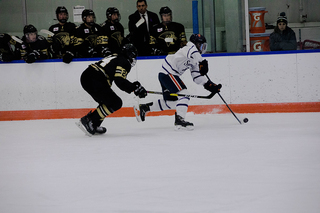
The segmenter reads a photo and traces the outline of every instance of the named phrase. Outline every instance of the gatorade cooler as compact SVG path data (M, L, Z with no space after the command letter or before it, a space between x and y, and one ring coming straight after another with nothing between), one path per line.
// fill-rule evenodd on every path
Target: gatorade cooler
M269 40L270 33L251 34L250 32L250 51L253 52L257 52L270 51Z
M249 12L251 20L250 25L250 33L265 33L265 30L264 15L268 12L264 10L267 8L263 7L251 7L250 9L249 7Z

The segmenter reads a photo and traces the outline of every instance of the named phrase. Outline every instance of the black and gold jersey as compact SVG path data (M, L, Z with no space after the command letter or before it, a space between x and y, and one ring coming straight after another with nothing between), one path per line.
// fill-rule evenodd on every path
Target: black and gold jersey
M101 56L101 51L103 48L108 46L108 38L107 36L103 34L103 30L101 26L97 24L94 24L91 28L87 27L85 23L83 23L78 27L76 28L74 40L74 47L79 57L90 57L92 56L91 52L89 52L93 50L97 52L97 56Z
M120 53L124 37L124 29L121 23L117 22L119 23L112 24L110 21L106 21L100 26L102 27L104 31L104 36L105 34L108 38L108 45L112 53Z
M184 26L182 24L174 22L171 22L165 26L165 25L161 23L153 27L150 32L150 43L151 47L161 50L162 54L162 55L173 54L176 52L187 43Z
M131 93L135 88L135 87L131 82L127 80L127 76L131 69L131 65L128 60L124 56L116 54L113 54L107 57L106 57L95 63L90 65L92 67L97 71L102 72L107 79L109 86L111 87L113 82L122 90L128 93Z

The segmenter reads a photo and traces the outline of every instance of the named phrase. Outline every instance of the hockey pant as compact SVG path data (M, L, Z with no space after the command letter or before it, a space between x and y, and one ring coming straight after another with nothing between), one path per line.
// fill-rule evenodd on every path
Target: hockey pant
M99 104L97 108L91 114L94 126L100 126L105 117L120 109L122 106L122 100L110 87L106 77L101 71L96 70L90 66L82 73L80 80L81 84L85 91L89 93L95 101Z
M179 115L183 118L185 118L188 108L188 106L190 98L188 97L184 97L170 96L170 93L178 93L188 94L187 88L186 87L184 83L180 78L181 77L170 74L159 73L158 77L162 88L163 95L163 99L159 99L158 101L153 102L153 103L150 107L150 111L161 111L171 109L176 109L177 114Z

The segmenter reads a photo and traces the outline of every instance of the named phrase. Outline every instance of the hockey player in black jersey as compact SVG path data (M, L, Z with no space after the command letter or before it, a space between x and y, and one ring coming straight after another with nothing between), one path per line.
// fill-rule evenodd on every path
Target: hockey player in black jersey
M122 100L111 88L113 82L122 90L128 93L134 92L134 94L140 98L144 98L147 94L147 92L143 86L137 81L131 83L127 78L128 73L130 72L131 68L136 63L137 52L136 48L131 44L124 45L120 54L113 54L89 66L81 75L81 84L85 91L87 91L99 105L93 112L89 112L86 116L82 117L79 122L76 123L79 128L84 131L86 135L91 136L95 134L102 134L106 132L106 128L100 126L105 117L120 109L122 106Z
M54 36L50 36L48 37L48 41L51 45L51 49L53 57L54 58L62 58L64 63L70 63L74 57L73 42L76 26L74 23L68 22L68 10L63 6L59 6L56 10L56 19L60 22L51 26L50 25L49 31L55 34Z
M170 8L166 6L161 8L159 13L162 21L161 23L156 25L151 29L150 33L150 37L151 55L164 55L173 54L178 51L181 47L185 46L187 42L185 32L185 27L181 24L176 22L172 22L172 12Z
M16 41L12 39L12 37L8 34L4 33L0 33L0 61L5 62L9 62L13 60L16 60L21 59L20 56L20 52L16 50Z
M124 36L124 29L122 25L119 21L121 20L121 16L118 9L114 7L110 7L106 10L106 14L107 20L103 23L101 25L102 29L103 27L104 33L102 33L108 37L108 46L110 49L111 53L120 53L123 42Z
M32 63L38 60L46 59L50 58L50 55L48 50L50 45L49 44L45 37L38 35L37 29L32 25L26 25L23 30L24 35L22 38L23 44L19 45L21 56L27 63Z
M105 35L103 35L103 30L101 26L95 23L96 18L95 17L95 13L90 9L85 9L82 13L82 18L83 22L80 26L76 28L75 34L74 47L79 57L87 58L92 57L104 57L111 53L108 47L108 37Z

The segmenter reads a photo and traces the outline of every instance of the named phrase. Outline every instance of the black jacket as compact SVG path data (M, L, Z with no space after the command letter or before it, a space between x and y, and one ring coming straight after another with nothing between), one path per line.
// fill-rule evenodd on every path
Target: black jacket
M297 42L295 33L291 28L287 26L285 30L281 33L277 27L272 34L271 32L270 39L270 50L273 51L292 50L296 50L297 48Z
M129 18L129 23L128 23L130 35L129 33L129 39L137 49L138 51L139 56L145 56L150 55L150 51L149 42L150 36L148 31L147 30L146 23L141 24L137 29L136 24L140 19L141 17L139 12L137 10L136 12L130 15ZM148 14L149 31L151 30L153 26L160 23L160 22L159 18L157 14L146 10L147 16Z

